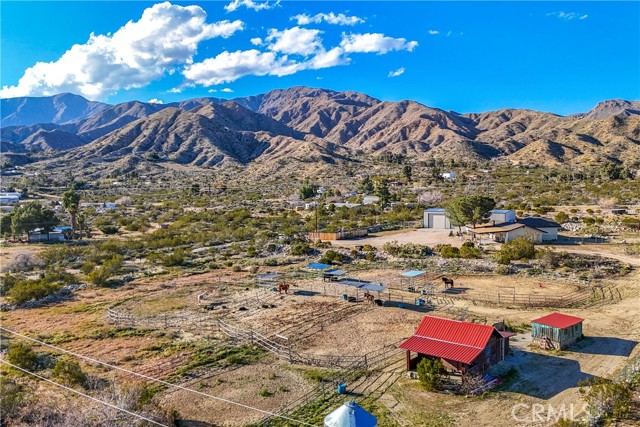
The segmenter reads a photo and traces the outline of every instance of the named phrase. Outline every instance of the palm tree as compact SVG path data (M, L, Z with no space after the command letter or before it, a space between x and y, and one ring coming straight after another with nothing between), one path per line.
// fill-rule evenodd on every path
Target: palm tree
M76 224L76 216L79 210L80 194L76 192L72 187L63 194L62 203L63 207L68 211L71 217L72 239L75 234Z

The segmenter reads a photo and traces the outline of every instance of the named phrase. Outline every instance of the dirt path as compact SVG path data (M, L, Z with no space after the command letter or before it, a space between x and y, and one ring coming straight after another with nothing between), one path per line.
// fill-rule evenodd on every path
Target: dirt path
M561 246L553 246L554 250L577 254L586 255L594 255L609 258L615 259L622 262L636 266L640 266L640 257L631 255L616 253L609 251L607 247L603 245L602 249L597 249L577 248Z

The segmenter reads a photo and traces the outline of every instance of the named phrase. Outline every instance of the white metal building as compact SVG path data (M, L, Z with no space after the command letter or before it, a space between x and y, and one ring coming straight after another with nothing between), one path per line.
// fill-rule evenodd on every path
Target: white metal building
M429 208L424 211L424 226L425 228L446 230L455 228L451 223L449 218L444 208Z

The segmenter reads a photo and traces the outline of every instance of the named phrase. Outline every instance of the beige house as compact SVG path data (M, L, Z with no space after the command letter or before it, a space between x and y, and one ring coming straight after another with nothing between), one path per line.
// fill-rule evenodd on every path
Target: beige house
M474 239L482 240L487 239L497 242L503 243L512 241L521 236L530 236L534 242L539 243L543 242L543 237L546 232L520 223L508 223L495 226L479 226L475 228L469 228L468 230Z

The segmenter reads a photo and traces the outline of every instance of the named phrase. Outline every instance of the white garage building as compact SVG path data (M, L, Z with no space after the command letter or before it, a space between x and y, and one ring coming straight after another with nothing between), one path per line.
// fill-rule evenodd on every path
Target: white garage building
M455 228L451 223L446 212L445 208L430 208L425 210L424 215L424 228L446 230Z

